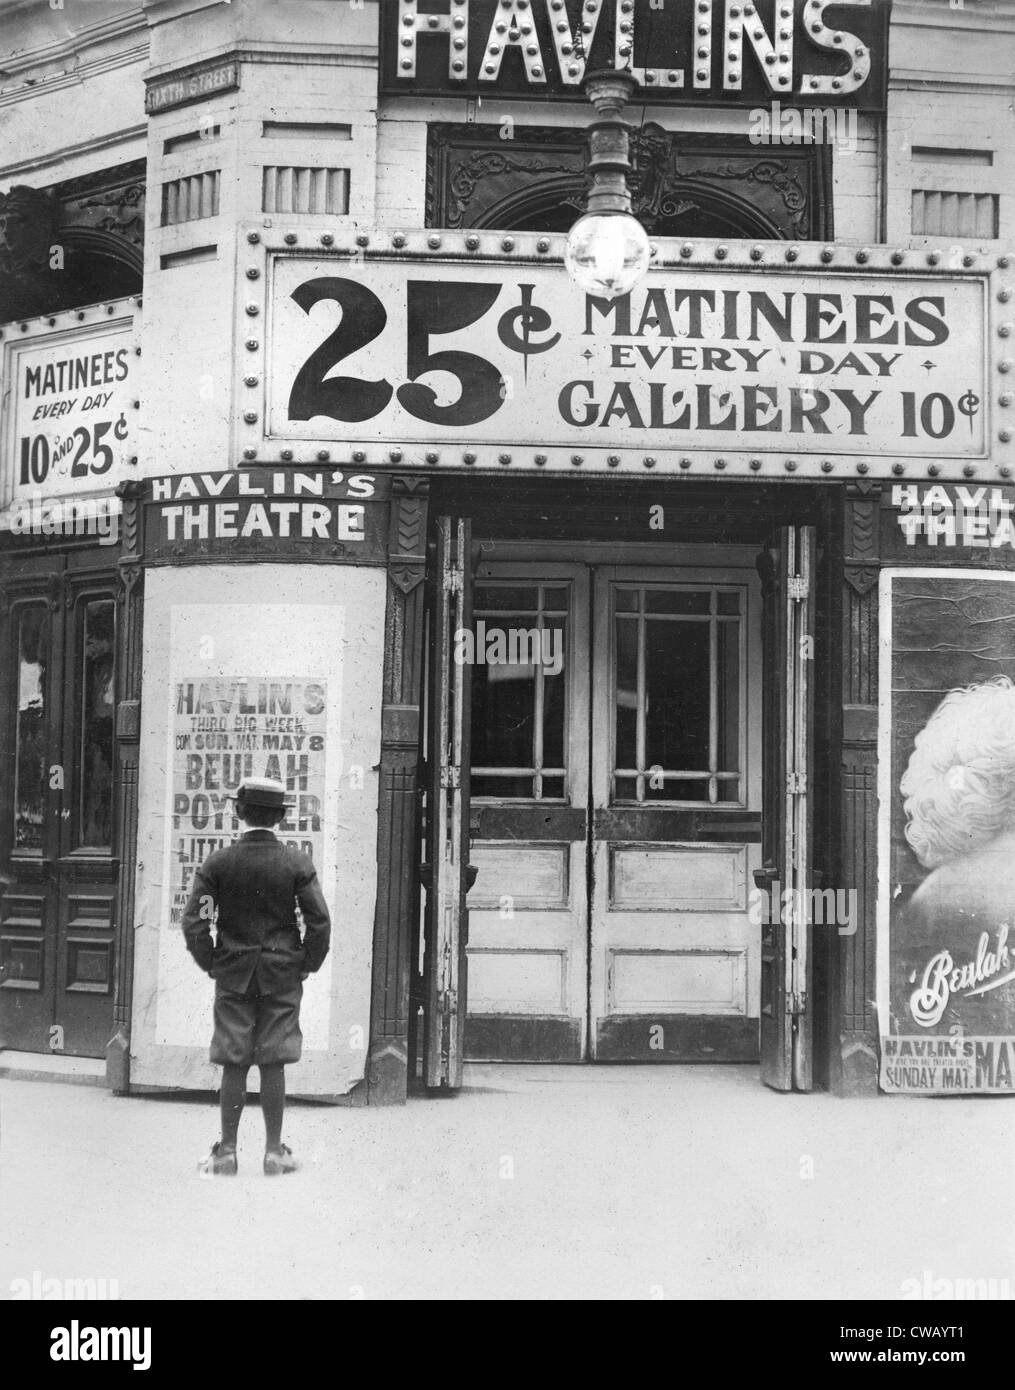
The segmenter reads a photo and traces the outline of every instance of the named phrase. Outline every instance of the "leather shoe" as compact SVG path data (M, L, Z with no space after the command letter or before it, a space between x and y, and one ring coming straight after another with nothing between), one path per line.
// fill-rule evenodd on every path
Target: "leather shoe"
M210 1152L198 1165L199 1173L204 1177L227 1176L233 1176L237 1174L238 1168L236 1149L224 1150L221 1142L217 1141L212 1147Z
M279 1150L266 1151L264 1159L264 1174L270 1176L280 1175L295 1172L300 1166L298 1162L293 1156L291 1149L283 1143Z

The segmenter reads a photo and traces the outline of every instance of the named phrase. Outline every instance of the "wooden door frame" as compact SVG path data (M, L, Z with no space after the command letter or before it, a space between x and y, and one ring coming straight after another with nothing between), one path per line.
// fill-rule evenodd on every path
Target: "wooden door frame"
M876 603L871 602L880 556L878 513L881 484L865 482L730 481L719 478L592 478L497 474L432 476L426 480L440 509L473 516L475 537L490 558L594 553L597 543L582 537L608 536L601 547L613 553L614 537L644 536L650 502L665 504L666 534L651 542L623 541L651 564L687 549L668 537L703 536L718 560L729 535L757 556L774 526L815 524L818 536L815 725L815 863L823 884L856 885L860 899L854 935L823 932L814 944L815 1084L840 1094L877 1092L875 1031L868 1017L875 932L872 832L864 830L877 797L873 777L877 635Z
M431 602L430 666L434 696L428 716L427 773L426 899L424 964L425 1008L423 1047L423 1084L428 1088L457 1091L462 1083L467 985L468 893L473 872L469 863L469 824L471 667L456 658L457 633L471 628L471 523L462 517L436 517L437 551Z
M415 1061L415 1013L421 1001L413 990L420 945L420 805L423 781L422 718L426 579L430 481L423 476L394 476L389 506L387 576L378 796L377 887L373 938L369 1048L364 1084L355 1091L353 1103L404 1104L410 1089L410 1060Z

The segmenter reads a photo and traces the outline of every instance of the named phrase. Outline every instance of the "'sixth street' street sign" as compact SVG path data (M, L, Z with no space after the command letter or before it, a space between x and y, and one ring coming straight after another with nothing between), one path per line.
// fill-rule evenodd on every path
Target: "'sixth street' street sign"
M171 109L207 99L238 87L240 80L240 65L235 59L219 62L202 64L149 80L145 96L145 109L147 114L155 116Z
M792 247L793 265L784 246L706 248L709 253L667 242L643 286L613 302L581 294L558 265L508 258L469 261L465 256L272 256L265 414L252 457L274 459L285 441L304 445L300 463L338 442L355 463L466 466L713 468L757 473L996 476L1011 464L1010 430L995 426L1011 396L992 387L1013 364L999 359L1006 340L988 332L989 269L953 271L926 253ZM244 423L262 422L259 411L244 411Z
M734 5L721 0L488 0L387 0L381 5L382 41L381 91L386 95L468 94L486 96L580 99L585 73L598 68L630 67L651 101L757 106L779 100L822 105L841 103L869 111L884 110L890 0L756 0Z

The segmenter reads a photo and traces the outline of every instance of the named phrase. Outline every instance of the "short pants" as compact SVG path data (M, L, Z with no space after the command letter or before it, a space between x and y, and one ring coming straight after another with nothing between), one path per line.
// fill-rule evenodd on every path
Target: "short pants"
M266 1065L300 1061L302 1045L299 1015L303 987L301 981L282 993L261 995L253 979L246 993L236 993L216 985L214 1008L214 1030L210 1051L210 1062L219 1065Z

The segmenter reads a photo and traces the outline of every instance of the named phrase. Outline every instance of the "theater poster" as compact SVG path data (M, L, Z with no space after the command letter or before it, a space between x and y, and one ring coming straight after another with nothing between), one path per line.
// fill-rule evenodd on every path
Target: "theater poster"
M938 568L885 571L881 577L882 648L880 669L878 1005L881 1039L881 1086L886 1091L912 1093L1009 1093L1015 1091L1015 574Z
M273 679L262 676L211 678L199 675L175 683L174 751L168 921L179 928L195 874L208 855L231 844L244 829L235 814L235 792L247 778L271 778L286 785L290 808L275 832L284 843L321 864L323 860L322 811L324 806L327 702L327 683L319 679Z
M285 783L292 804L277 831L281 839L312 857L333 921L332 948L321 969L305 982L301 1016L304 1056L291 1069L290 1094L333 1101L349 1094L365 1076L374 917L381 692L386 576L379 566L207 563L191 566L153 566L145 581L146 698L143 703L138 793L138 857L134 942L134 1025L131 1036L131 1084L139 1088L213 1090L219 1079L208 1058L214 985L188 955L181 930L182 912L202 861L242 832L232 797L246 777L273 777Z

